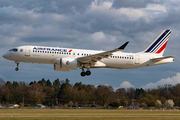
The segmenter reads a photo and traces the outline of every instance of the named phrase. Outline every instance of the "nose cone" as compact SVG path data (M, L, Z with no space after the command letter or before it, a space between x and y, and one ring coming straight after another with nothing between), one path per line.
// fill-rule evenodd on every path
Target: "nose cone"
M7 59L11 59L11 57L9 53L7 53L3 55L3 58Z

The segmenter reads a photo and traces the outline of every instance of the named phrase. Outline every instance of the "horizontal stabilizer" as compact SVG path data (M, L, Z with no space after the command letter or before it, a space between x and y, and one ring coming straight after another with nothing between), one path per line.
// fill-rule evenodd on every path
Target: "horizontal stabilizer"
M170 58L174 58L176 56L168 56L166 57L162 57L150 59L154 62L157 62L162 60Z

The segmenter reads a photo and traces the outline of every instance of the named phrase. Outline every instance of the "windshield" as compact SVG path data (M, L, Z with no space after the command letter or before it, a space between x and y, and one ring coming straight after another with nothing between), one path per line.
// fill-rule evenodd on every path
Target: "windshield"
M16 48L14 48L8 51L12 51L17 52L19 50Z

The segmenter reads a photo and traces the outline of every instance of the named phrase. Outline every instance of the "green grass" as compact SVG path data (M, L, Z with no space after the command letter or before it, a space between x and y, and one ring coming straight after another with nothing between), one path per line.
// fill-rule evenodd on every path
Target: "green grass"
M127 118L127 117L118 118L116 117L105 117L107 118L101 117L103 118L95 117L87 117L89 118L85 117L81 117L83 118L78 117L66 118L68 117L64 118L45 118L39 117L41 118L0 118L0 120L179 120L179 118L172 118L158 117L156 118L152 117L154 118L144 117L136 117L138 118L130 117Z
M164 110L166 111L158 110L159 111L154 110L150 111L152 110L115 110L97 109L0 109L0 116L33 116L31 115L36 116L105 116L103 115L110 116L132 116L145 115L143 116L150 115L180 115L180 111L172 110Z
M145 120L143 119L150 120L179 120L180 118L180 117L172 117L175 115L180 115L180 111L174 110L164 110L166 111L161 110L155 111L157 110L115 110L97 109L0 109L0 116L8 116L5 118L0 118L0 120L85 120L83 119L90 120L120 120ZM129 117L97 117L99 116L131 116ZM34 117L28 117L18 118L15 116L36 116ZM152 117L132 117L134 116L154 116ZM70 117L52 117L54 116L72 116ZM157 115L159 115L163 117L155 117L153 117ZM163 116L167 116L165 115L173 116L171 117L164 117ZM37 117L39 116L49 116L47 117ZM92 117L82 117L84 116L94 116ZM83 116L81 117L75 117L77 116Z

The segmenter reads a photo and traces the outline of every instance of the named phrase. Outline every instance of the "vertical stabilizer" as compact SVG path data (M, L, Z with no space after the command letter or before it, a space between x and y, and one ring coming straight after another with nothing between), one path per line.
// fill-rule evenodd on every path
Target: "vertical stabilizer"
M164 51L168 41L169 37L171 33L171 30L164 30L150 45L150 46L145 49L144 53L152 53L156 54L163 55Z

